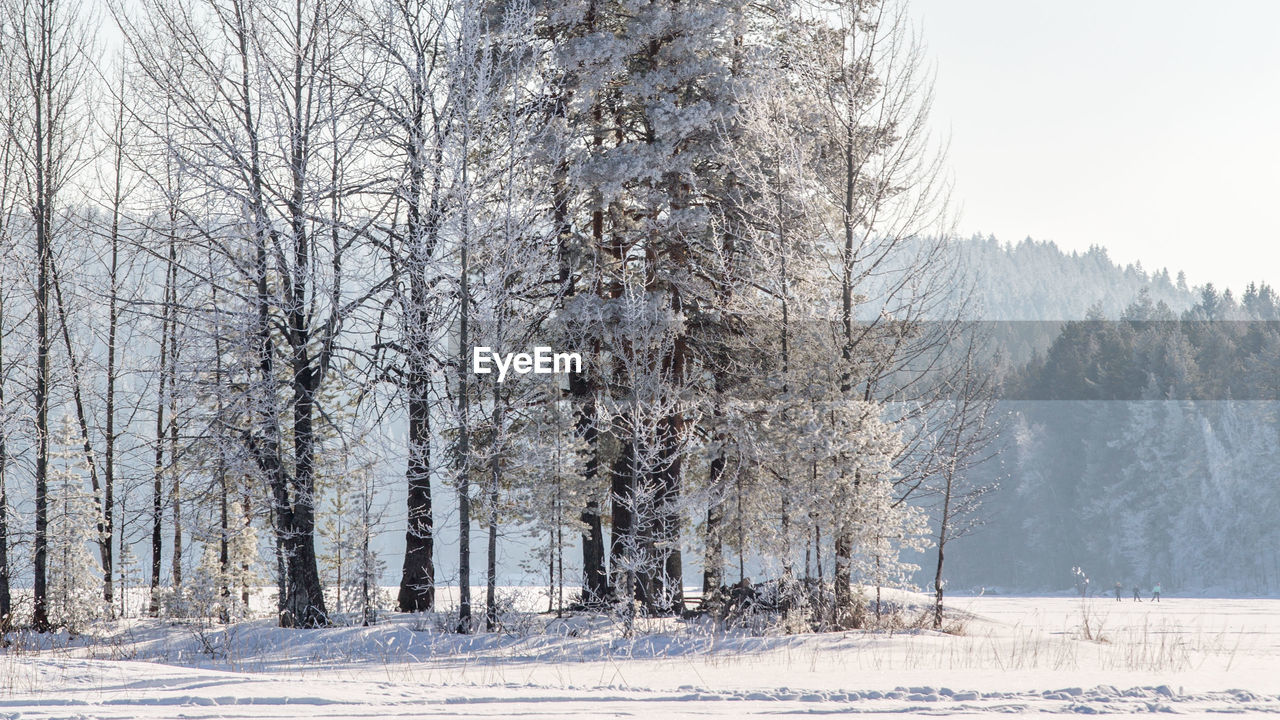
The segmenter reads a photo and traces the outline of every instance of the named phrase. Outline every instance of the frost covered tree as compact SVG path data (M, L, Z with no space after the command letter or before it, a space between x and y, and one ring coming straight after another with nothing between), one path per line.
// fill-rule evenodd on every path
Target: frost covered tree
M0 634L7 632L12 624L12 609L11 580L13 576L10 551L11 532L10 528L11 514L8 492L8 470L10 462L9 442L11 422L11 411L5 395L9 377L9 357L6 353L6 343L12 326L9 312L14 278L6 271L0 269ZM17 197L14 170L17 158L13 135L7 129L12 126L13 98L13 69L7 28L0 31L0 37L6 40L0 50L0 122L7 130L0 132L0 258L5 269L13 267L16 240L14 229Z
M486 52L490 54L486 84L477 86L478 99L487 99L486 122L471 138L488 159L472 181L479 201L472 216L472 273L469 279L472 347L486 346L496 353L512 353L538 343L557 292L555 256L546 250L552 244L546 221L553 200L547 193L546 168L557 163L555 138L544 131L546 108L538 69L541 63L541 48L533 42L535 16L527 1L508 3L485 32ZM533 405L546 399L539 385L491 373L476 379L477 405L487 410L483 436L473 447L478 487L484 488L487 514L486 581L486 627L491 630L497 626L496 570L499 515L510 480L505 476L514 464L514 436Z
M49 508L49 620L54 626L77 630L87 622L101 617L105 609L101 596L101 566L90 548L96 546L98 541L97 505L93 496L85 487L85 461L78 446L80 439L78 430L70 416L64 416L52 455L53 466L50 481Z
M182 149L193 182L210 194L210 219L223 218L201 236L235 271L235 296L255 360L253 387L238 400L253 417L241 439L271 491L276 540L284 563L285 591L279 620L283 626L323 626L327 618L315 553L315 429L318 395L331 374L338 338L372 291L343 270L368 220L356 212L367 167L360 163L367 125L355 115L356 97L336 73L345 66L351 18L344 3L322 1L288 5L212 1L193 6L156 0L119 14L131 51L150 86L157 110L168 105L180 126L167 136Z
M325 549L321 556L322 567L326 574L326 579L335 589L335 613L356 613L364 626L376 623L378 609L381 605L381 581L386 565L372 545L381 523L382 515L374 467L352 467L330 482L326 488L329 502L321 517L320 534L325 541Z
M377 481L379 467L374 451L377 441L373 426L362 417L359 397L343 387L332 385L321 395L320 400L326 411L317 424L317 530L322 543L319 561L325 586L335 588L334 607L338 613L358 612L366 625L374 623L379 602L383 562L370 545L382 520L381 493L386 491ZM345 364L339 369L345 377L355 373L355 368Z
M103 174L92 193L108 212L44 212L0 227L19 256L0 284L32 295L0 308L0 332L16 326L33 361L0 346L0 370L20 368L39 402L72 413L86 460L91 488L101 479L99 541L108 565L150 541L152 595L197 598L203 611L232 620L246 608L260 529L277 584L277 612L284 627L323 626L330 606L373 620L380 563L369 542L380 520L374 482L389 461L403 462L406 529L396 606L409 613L436 609L436 482L457 496L459 630L473 631L472 538L484 537L486 625L496 629L498 572L508 534L534 534L559 609L572 569L564 548L581 538L583 605L662 615L682 611L685 555L700 542L703 588L711 595L752 566L838 602L820 623L854 624L855 588L902 581L902 552L919 546L918 498L942 456L931 432L953 365L935 350L956 337L948 323L929 324L952 261L927 237L939 194L923 125L929 99L918 48L897 3L868 1L581 0L553 3L434 0L143 1L110 5L125 37L126 67L97 135ZM556 381L471 372L476 347L512 354L544 343L583 353L584 371ZM37 148L27 116L8 111L10 151ZM52 241L65 233L40 217L94 228L81 245ZM4 207L37 195L21 182L0 194ZM75 123L51 129L40 132L89 138ZM69 0L0 0L27 8ZM29 171L39 169L20 152L9 157Z
M260 561L257 530L251 522L232 524L224 536L221 526L217 531L206 536L200 561L196 569L194 580L191 585L195 603L204 617L216 617L225 623L247 617L249 613L248 599L250 590L257 587L261 579L258 570ZM230 518L245 518L243 507L239 501L231 501L228 508Z
M565 135L571 139L560 206L568 234L562 245L575 264L563 274L575 294L620 303L629 283L639 283L642 295L663 296L670 313L693 317L714 294L712 284L698 270L713 266L725 238L714 230L714 194L723 176L717 171L724 148L720 129L734 110L731 82L735 24L742 7L736 2L687 3L668 1L602 3L583 1L564 4L549 13L548 22L564 41L557 44L555 65ZM680 438L685 435L684 421L674 416L666 419L669 462L655 464L661 476L642 480L663 497L657 504L671 514L656 519L666 559L651 586L681 586L679 540L682 521L675 509L685 475ZM627 460L615 460L611 560L618 564L628 521L627 498L636 494ZM698 351L692 335L649 347L668 353L662 375L679 387L693 373ZM607 329L579 323L585 343L600 347ZM598 578L600 563L591 549L595 534L584 537L589 577ZM603 425L594 428L596 443L611 442ZM601 391L612 382L610 369L601 369ZM587 389L576 388L581 408L586 406ZM588 507L588 523L594 523L595 512ZM602 591L598 580L591 594Z
M532 570L547 569L549 609L561 614L565 607L565 551L582 535L592 531L581 519L582 509L589 502L604 504L608 490L596 477L585 474L588 452L587 444L578 432L577 419L569 399L560 397L560 384L547 382L541 386L542 400L531 406L513 441L515 462L512 469L515 498L521 520L527 523L529 535L540 549L534 554L540 565Z
M943 622L944 568L946 546L949 541L966 536L981 524L980 508L984 497L996 488L995 483L976 482L970 471L993 458L997 452L996 398L992 380L981 364L989 360L985 335L971 334L963 352L963 369L954 376L950 400L940 404L941 425L933 441L939 450L933 455L937 463L933 489L939 497L938 507L934 510L936 561L933 586L935 597L933 627L940 630Z
M353 540L350 544L353 562L347 576L347 596L351 599L353 608L360 613L362 624L366 626L376 623L378 609L383 605L381 583L386 564L373 547L373 538L381 522L381 510L377 505L377 490L372 481L373 474L363 473L359 475L360 481L359 491L356 496L357 502L348 526Z
M396 170L385 175L392 204L376 227L392 283L390 292L395 310L373 351L376 376L388 380L402 395L407 419L407 511L406 544L397 603L403 612L427 611L435 607L434 525L431 482L433 470L449 466L433 448L434 423L445 364L442 347L457 300L441 284L450 273L450 237L462 208L458 194L465 190L458 172L461 123L455 121L469 91L460 85L467 79L455 55L459 50L458 3L429 0L402 0L356 6L358 38L367 49L355 87L380 135L379 154L395 157Z
M52 260L65 227L62 221L69 182L83 164L85 106L93 36L87 9L78 2L63 0L8 0L4 3L8 92L7 132L17 155L13 168L20 179L20 196L31 222L34 251L33 292L35 359L33 405L36 442L33 558L33 625L40 630L50 627L48 498L51 391L50 363L56 337L52 319Z
M632 618L637 602L650 612L670 612L681 605L679 526L673 526L684 513L682 497L671 479L689 448L696 425L696 407L690 406L690 382L669 365L670 354L683 330L683 317L667 304L664 295L647 293L639 283L627 282L619 299L603 302L583 298L575 310L601 329L601 347L609 356L611 393L597 403L598 412L617 444L611 470L611 501L613 505L612 548L614 583L627 617Z

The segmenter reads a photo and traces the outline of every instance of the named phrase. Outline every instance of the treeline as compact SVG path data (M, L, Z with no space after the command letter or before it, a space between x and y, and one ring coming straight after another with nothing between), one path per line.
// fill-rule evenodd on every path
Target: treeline
M722 597L728 563L754 554L814 623L848 627L864 622L854 585L893 585L907 572L899 551L963 532L977 503L960 472L984 439L988 393L977 340L961 334L965 303L952 293L959 265L944 240L930 240L944 211L939 163L926 129L930 89L901 4L865 0L719 1L341 0L150 0L100 7L74 0L3 0L0 236L3 240L3 483L22 497L0 503L0 547L22 554L0 559L0 617L14 617L8 582L32 578L31 624L42 629L120 610L119 584L150 587L149 612L243 613L256 572L275 578L280 624L310 627L330 622L332 584L370 621L379 562L368 540L378 522L379 467L400 458L407 525L397 605L401 611L435 610L436 497L457 497L459 631L473 629L471 528L485 528L486 626L499 622L495 586L500 527L521 526L543 538L554 585L564 586L564 549L581 546L583 606L669 614L683 609L683 548L700 547L706 597ZM472 347L515 353L538 343L584 355L585 371L570 377L472 375ZM96 51L95 31L114 24L124 41L118 57ZM950 498L930 518L919 501Z
M975 277L975 292L981 300L984 320L1008 322L1081 320L1091 311L1111 319L1117 319L1140 293L1144 291L1154 304L1162 302L1175 313L1181 313L1197 302L1199 288L1189 286L1183 271L1174 275L1166 268L1148 272L1140 263L1122 265L1111 259L1104 247L1092 246L1086 251L1065 251L1051 241L1039 241L1029 238L1016 242L1002 241L990 236L958 240L962 259Z
M1239 297L1206 285L1193 306L1178 314L1144 291L1114 320L1095 307L1087 319L1067 324L1049 350L1023 367L1009 383L1001 408L1016 416L1003 438L1009 448L1001 463L978 470L981 474L1003 475L1005 491L989 505L991 525L983 537L974 537L955 569L961 582L1029 589L1062 589L1072 584L1071 568L1080 567L1102 587L1161 584L1176 590L1272 593L1280 586L1280 562L1274 518L1280 507L1280 493L1273 478L1280 451L1276 376L1280 365L1280 302L1271 286L1250 284Z

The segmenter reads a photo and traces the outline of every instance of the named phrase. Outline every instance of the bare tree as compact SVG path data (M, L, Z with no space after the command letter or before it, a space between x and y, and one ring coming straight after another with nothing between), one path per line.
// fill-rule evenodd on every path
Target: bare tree
M940 505L937 509L936 560L934 579L935 598L933 624L935 629L942 628L944 587L943 571L946 545L952 540L965 536L981 525L981 517L977 513L986 495L997 488L995 483L976 485L968 481L968 471L992 458L998 448L993 449L998 432L995 414L997 400L989 368L991 359L984 344L985 336L976 331L968 339L960 363L962 368L952 385L952 397L946 408L945 423L936 442L941 460L937 480Z
M116 393L118 376L117 347L120 316L121 279L121 239L126 189L124 179L128 129L125 120L126 92L124 67L122 62L120 81L115 99L116 111L109 135L109 144L113 152L111 160L112 171L110 204L108 290L106 354L105 405L102 514L105 544L102 559L104 578L104 599L111 607L114 593L113 580L114 566L111 545L114 538L115 498L115 477L118 461L116 450L118 435L116 423L117 403Z
M283 560L286 589L280 620L283 626L317 626L328 622L315 553L315 424L318 394L330 371L343 327L374 290L350 287L343 265L368 224L345 213L364 186L358 164L365 126L349 114L353 99L336 77L350 33L341 26L349 20L349 4L340 0L281 4L212 0L196 5L155 0L140 4L146 24L120 14L132 51L160 98L175 105L176 136L192 179L216 197L213 211L223 222L207 225L202 238L235 268L239 281L223 288L243 306L256 365L253 387L239 397L254 417L241 438L271 490L276 539Z
M17 160L13 135L10 131L14 118L14 81L9 27L0 28L0 124L5 128L0 134L0 255L6 268L11 266L11 255L15 241L12 234L16 200L15 171ZM10 285L8 276L0 270L0 634L8 632L12 623L12 614L9 513L7 489L7 473L9 462L9 423L8 408L5 404L5 388L9 379L3 344L9 333L7 308Z
M21 156L18 164L24 201L31 216L35 239L36 276L35 283L36 362L34 396L36 445L35 476L34 603L33 626L42 631L50 627L47 592L50 360L54 338L50 328L51 265L57 240L59 201L80 161L82 115L80 105L87 90L88 49L93 36L83 8L73 0L6 0L5 14L11 27L11 56L15 76L14 113L9 131Z
M385 337L380 327L375 342L375 373L403 391L408 420L406 547L397 602L401 611L416 612L435 608L434 523L432 511L432 415L441 361L439 348L452 304L440 289L445 277L444 240L457 209L453 200L452 149L457 139L456 104L463 100L453 86L459 79L451 62L455 39L450 26L455 5L434 0L399 0L371 5L360 18L360 40L371 49L358 79L357 92L368 104L370 118L380 128L394 172L388 175L393 213L378 229L394 282L391 297L398 310L397 337Z

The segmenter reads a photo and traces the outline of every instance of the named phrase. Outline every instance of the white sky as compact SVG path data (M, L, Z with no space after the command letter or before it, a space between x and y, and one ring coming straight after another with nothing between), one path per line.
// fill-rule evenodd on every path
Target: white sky
M1033 0L911 0L937 73L934 126L948 137L960 233L987 232L1003 240L1048 239L1069 250L1102 244L1115 260L1186 271L1190 281L1240 289L1252 278L1280 285L1280 1L1230 0L1207 3L1184 0L1079 0L1069 3Z

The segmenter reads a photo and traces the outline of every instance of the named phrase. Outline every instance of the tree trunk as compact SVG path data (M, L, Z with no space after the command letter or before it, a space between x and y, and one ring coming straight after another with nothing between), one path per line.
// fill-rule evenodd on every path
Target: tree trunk
M854 607L851 579L852 541L847 531L842 531L835 539L835 567L833 576L835 608L835 624L837 628L846 629L854 628L859 626L856 609Z
M406 548L398 597L398 607L403 612L426 612L434 609L434 530L433 525L430 468L430 445L431 439L429 393L430 381L425 359L410 352L408 390L408 463L406 478L408 487L407 508ZM414 313L420 309L415 304Z
M8 459L5 432L0 428L0 635L7 633L11 629L12 619L12 603L10 586L9 543L6 480L6 474ZM3 364L3 350L2 339L0 339L0 414L4 413ZM3 307L0 301L0 318L3 318Z
M172 568L173 589L176 594L183 584L182 564L183 560L183 536L180 468L178 464L177 374L178 354L177 270L176 237L171 236L168 251L169 273L169 294L167 304L170 319L169 344L168 386L169 416L168 420L169 450L169 461L172 478L171 500L173 529Z
M253 522L253 515L251 498L246 488L242 499L243 505L242 509L244 513L242 531L247 532L252 528ZM246 580L241 588L241 599L245 610L248 611L250 607L251 595L250 588ZM247 560L241 564L242 578L248 578L249 574L250 564Z
M467 379L467 357L470 340L469 333L469 239L464 236L461 249L460 284L458 391L459 426L455 457L459 511L459 632L467 633L471 632L470 553L471 508L470 489L470 466L469 405L470 383ZM464 161L464 185L466 173L466 165ZM468 221L464 210L464 224Z
M371 574L369 549L372 518L370 514L370 508L372 500L369 482L366 476L360 497L362 514L361 541L361 559L360 563L361 579L362 625L368 627L376 621L376 613L371 595L372 588L370 586Z
M103 497L97 471L97 463L90 439L88 418L84 401L79 361L72 342L62 290L62 283L55 262L50 258L50 273L61 334L67 353L71 379L73 403L81 438L85 464L89 472L91 490L98 510L96 522L97 540L101 562L104 568L109 566L111 554L110 536L105 534L106 516ZM109 595L109 574L103 585L103 595Z
M555 529L555 539L554 543L555 557L558 573L556 612L556 617L560 619L563 615L564 605L564 572L563 557L564 553L563 534L563 524L559 523ZM556 517L560 517L559 511Z
M294 470L291 480L292 500L289 516L289 529L286 558L289 596L285 611L292 627L314 628L326 625L328 620L315 550L314 477L315 436L314 431L314 400L319 378L304 342L296 342L294 346L293 420Z
M438 214L433 211L424 217L422 199L425 182L425 133L422 127L426 98L419 96L425 90L415 81L413 88L415 102L406 150L408 161L409 187L406 230L409 240L408 282L411 306L407 309L408 339L406 391L408 416L407 509L406 546L397 605L402 612L421 612L434 610L435 579L434 574L434 525L431 486L431 454L430 395L432 388L430 357L431 318L429 313L430 293L425 275L438 239ZM435 177L437 186L440 164L437 160Z
M943 621L943 571L945 546L949 538L948 534L950 530L949 523L951 516L951 506L954 472L954 467L946 471L946 480L944 488L943 505L940 521L937 548L937 558L934 582L935 598L934 618L933 625L935 629L940 629Z
M165 468L164 456L165 452L166 427L165 422L166 401L168 350L169 316L166 308L162 315L162 320L156 414L152 498L151 562L149 615L156 616L160 612L160 592L163 540L163 479ZM167 272L164 299L168 300Z
M583 570L583 588L582 603L589 607L598 607L606 602L611 593L609 585L606 564L602 521L599 503L594 500L587 502L586 508L580 515L581 521L588 527L582 538Z
M47 117L52 110L45 105L46 88L40 87L34 95L35 154L36 176L35 201L36 249L37 261L36 306L37 362L34 400L35 410L35 429L37 445L35 475L35 535L33 545L33 626L38 632L50 629L47 598L48 502L49 430L48 425L49 394L48 388L50 343L48 323L49 267L51 255L52 210L49 206L52 200L50 172L52 161L47 143L52 144L53 119ZM42 41L50 43L51 28L41 27Z
M497 524L498 520L496 508L491 506L490 513L487 539L486 568L486 631L492 632L497 629L499 621L496 599L496 566ZM490 502L497 502L497 495L496 486L492 486L490 493Z
M623 442L611 470L611 524L610 565L616 575L613 584L615 589L624 588L625 592L618 593L619 599L634 598L634 588L626 587L632 574L623 570L628 553L632 550L627 547L629 538L633 536L633 514L628 502L633 494L633 487L631 463L632 447L631 442Z
M230 497L230 485L226 457L221 439L218 439L216 471L219 489L219 595L222 604L221 619L225 624L231 621L230 551L229 542L231 530L229 513ZM211 284L212 304L215 309L214 346L214 386L217 390L215 402L215 416L220 427L224 420L224 410L222 392L224 385L222 330L218 308L220 308L217 287L215 283ZM210 269L212 272L213 264L211 256L210 261Z
M663 435L663 470L659 473L660 503L656 509L660 519L659 524L657 542L661 565L660 569L661 603L656 609L669 614L679 614L683 609L683 575L682 552L680 545L682 518L680 500L683 471L683 459L678 443L679 425L684 421L677 417L665 420L666 429Z
M495 382L493 396L494 407L492 414L494 445L491 449L490 467L489 508L486 561L486 631L492 632L497 629L499 620L496 602L496 560L498 509L501 475L501 462L502 424L504 420L502 409L502 399L499 387Z
M703 588L703 602L707 600L724 585L723 568L724 563L722 530L723 514L723 508L713 500L707 511L704 542L705 546L704 557Z
M583 581L582 603L588 607L600 606L606 601L610 594L605 555L604 539L600 506L598 500L590 499L579 516L587 529L582 535ZM588 454L583 473L584 479L590 484L599 472L599 455L598 432L593 418L594 412L590 382L579 374L570 375L569 388L572 404L575 409L575 430L586 445Z
M124 75L122 71L114 137L114 181L110 243L106 391L105 397L104 462L102 513L104 543L102 552L103 570L103 596L109 612L113 612L114 598L114 563L112 544L114 536L115 440L115 417L116 351L119 314L119 255L120 221L124 199L122 185L122 172L125 152L124 99Z
M115 403L117 327L118 319L117 305L118 285L117 279L118 261L118 218L113 223L111 247L110 289L108 315L107 367L105 409L104 468L102 514L103 525L102 530L104 541L102 553L103 569L103 598L109 611L113 611L114 599L114 563L112 544L114 536L115 438ZM117 187L119 182L117 173Z
M220 620L225 623L230 621L230 602L231 592L229 580L230 567L229 548L229 508L228 483L225 468L220 467L218 471L219 475L219 541L218 545L219 557L219 595L222 607Z
M8 459L7 428L0 424L0 635L7 633L12 625L11 571L9 561L9 545L7 484L6 480ZM4 380L7 376L4 369L3 334L4 305L2 288L0 291L0 423L3 423L6 410L4 388Z
M727 440L721 428L723 420L721 380L718 376L714 381L714 392L713 425L718 446L715 455L709 464L708 473L708 508L706 518L704 544L703 603L724 585L724 568L722 526L723 522L723 490L721 486L727 461L725 455L724 444Z
M943 621L943 599L944 593L942 579L944 555L944 542L940 541L938 547L936 568L934 582L935 598L935 602L933 624L934 629L941 629Z

